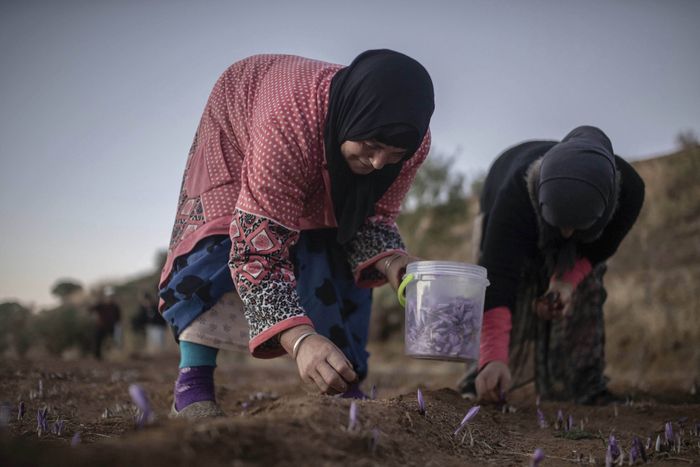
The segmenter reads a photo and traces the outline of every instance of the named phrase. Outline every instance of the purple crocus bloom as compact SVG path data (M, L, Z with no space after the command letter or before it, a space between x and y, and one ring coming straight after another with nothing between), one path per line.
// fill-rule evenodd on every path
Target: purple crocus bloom
M571 414L570 416L569 414L568 418L566 431L570 431L573 429L574 425L574 420Z
M455 437L467 423L476 416L480 409L480 406L476 405L478 406L473 406L467 413L454 433Z
M375 384L373 384L370 391L370 399L372 400L376 400L377 392L377 388Z
M664 431L666 442L667 445L673 443L674 439L673 429L672 424L671 422L667 422L665 425L665 429Z
M533 452L531 460L531 466L534 467L538 467L539 465L545 457L544 451L540 448L538 448Z
M80 432L75 432L72 438L71 439L71 444L70 442L71 447L75 447L81 443L81 437Z
M660 435L657 435L656 441L655 444L655 450L656 452L660 452L661 450L661 440Z
M605 467L612 467L613 465L613 458L609 446L607 450L606 449L605 463Z
M20 401L18 407L18 420L24 419L23 418L23 417L26 411L25 405L24 401Z
M54 423L52 427L52 433L58 436L61 436L64 428L64 420L58 419L54 422Z
M538 426L542 429L547 428L548 425L542 411L538 407L536 411L537 415L538 422Z
M420 389L418 389L417 392L417 398L419 409L419 413L424 416L426 412L425 408L425 404L424 400L423 395Z
M645 448L643 444L640 439L636 436L634 436L632 442L632 447L630 451L630 455L633 465L637 459L642 459L645 463L647 459ZM634 453L637 457L632 457Z
M357 406L355 402L353 401L350 406L349 413L348 431L352 431L356 429L357 427Z
M609 451L612 457L613 461L617 460L620 456L621 452L619 445L614 435L611 434L609 437L608 447L608 451Z
M375 453L378 446L379 441L380 431L377 427L374 427L371 432L372 434L370 441L370 450L373 455Z
M151 416L151 410L147 395L144 389L140 386L136 384L131 384L128 389L130 395L134 403L137 407L141 413L141 415L137 417L137 422L138 426L141 426L149 420Z
M564 422L563 413L561 409L557 411L557 417L555 427L557 429L564 428Z

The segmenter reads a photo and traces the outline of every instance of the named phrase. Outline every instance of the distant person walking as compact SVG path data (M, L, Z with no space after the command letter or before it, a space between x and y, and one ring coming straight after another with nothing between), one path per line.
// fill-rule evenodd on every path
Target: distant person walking
M389 50L374 50L361 53L348 67L290 55L257 55L231 65L217 81L204 111L187 162L167 260L160 279L161 311L179 339L181 359L172 412L175 416L195 418L222 414L215 401L213 375L218 349L247 349L257 358L271 358L289 354L295 359L301 379L325 393L342 393L350 397L362 397L358 384L367 374L367 340L372 288L388 282L397 289L403 269L412 258L407 254L395 222L401 203L430 148L429 123L434 108L433 85L427 72L414 58Z
M603 304L607 296L602 279L606 269L605 261L612 256L637 219L644 199L644 182L629 164L614 154L611 142L600 129L584 125L573 130L561 141L530 141L511 148L496 159L488 173L480 200L481 214L477 234L480 264L486 267L491 285L487 288L480 357L477 368L468 374L459 385L464 397L498 401L513 384L520 385L535 379L537 393L544 398L571 399L584 404L605 403L611 398L603 372L605 363Z
M137 312L132 319L131 324L135 335L140 336L141 341L145 343L145 349L147 353L156 353L163 350L165 343L166 322L160 314L158 308L158 302L152 294L146 292L141 295Z
M102 292L98 300L94 305L90 307L90 311L96 315L97 319L95 327L94 354L98 360L102 358L102 349L105 338L113 338L116 344L120 346L121 340L121 326L120 322L121 316L121 309L118 304L114 301L114 290L110 287L106 287Z

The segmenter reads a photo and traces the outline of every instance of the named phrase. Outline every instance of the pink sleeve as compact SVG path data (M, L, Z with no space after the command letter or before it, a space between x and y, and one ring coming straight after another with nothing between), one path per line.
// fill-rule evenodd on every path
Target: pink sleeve
M575 289L581 281L591 272L592 266L589 260L584 257L579 258L571 269L560 276L554 275L552 276L551 281L557 280L570 283Z
M480 346L479 371L488 363L496 360L508 364L509 356L509 346L511 325L511 313L508 307L503 306L489 309L484 313L482 327Z

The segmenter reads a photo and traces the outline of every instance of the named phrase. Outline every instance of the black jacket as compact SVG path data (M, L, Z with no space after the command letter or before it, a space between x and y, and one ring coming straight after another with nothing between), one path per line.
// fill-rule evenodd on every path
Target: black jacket
M542 156L558 142L552 141L531 141L513 147L497 158L490 169L484 184L481 199L481 211L484 216L479 264L487 268L490 284L486 292L485 310L505 305L513 311L520 282L527 265L543 266L544 261L538 247L539 233L538 215L533 204L526 179L529 166ZM620 177L620 191L617 208L610 221L599 238L590 243L577 244L577 253L589 259L594 266L613 255L639 215L644 200L644 183L632 166L621 158L615 155L615 161Z

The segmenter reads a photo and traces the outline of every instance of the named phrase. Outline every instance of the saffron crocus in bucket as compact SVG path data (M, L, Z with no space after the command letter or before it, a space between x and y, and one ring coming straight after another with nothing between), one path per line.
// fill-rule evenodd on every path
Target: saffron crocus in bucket
M356 403L353 401L350 406L349 412L348 431L352 431L356 429L357 427L357 411L358 411Z
M419 388L417 391L417 398L419 409L419 413L424 416L426 412L425 408L425 404L422 392Z
M137 425L141 427L150 420L152 413L146 392L142 387L136 384L131 384L128 390L132 400L139 410L141 415L137 417Z
M469 409L469 410L454 433L455 437L467 423L476 416L480 409L480 406L473 406L473 407Z

